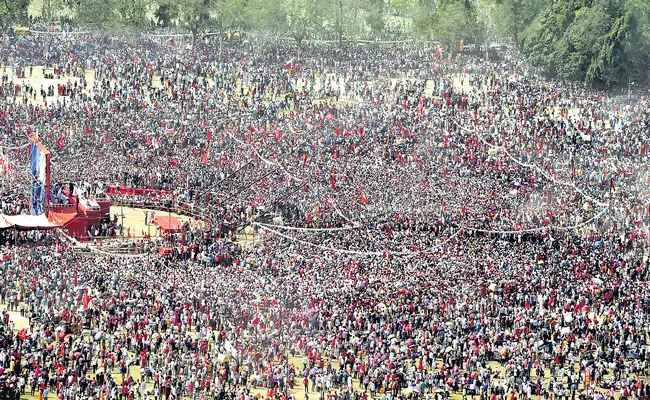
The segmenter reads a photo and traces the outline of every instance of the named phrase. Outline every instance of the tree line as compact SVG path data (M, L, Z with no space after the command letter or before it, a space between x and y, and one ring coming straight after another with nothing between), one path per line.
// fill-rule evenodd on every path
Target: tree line
M583 82L588 85L606 87L622 87L631 83L647 84L650 61L650 1L646 0L31 0L36 5L38 18L44 22L67 17L77 25L109 31L121 32L163 27L192 33L195 41L205 32L249 31L264 32L292 37L299 46L306 39L320 38L342 43L357 39L397 39L428 40L441 45L450 53L470 49L486 49L493 42L508 44L544 72L560 80ZM5 28L28 18L29 0L0 0L0 22Z

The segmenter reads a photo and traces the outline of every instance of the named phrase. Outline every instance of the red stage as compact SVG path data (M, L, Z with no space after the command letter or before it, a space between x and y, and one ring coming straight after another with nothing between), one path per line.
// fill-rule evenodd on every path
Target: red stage
M102 220L110 219L110 199L106 195L96 199L81 199L71 193L72 185L63 187L63 192L69 200L69 204L52 204L50 197L50 152L28 131L27 135L30 141L29 162L32 179L37 185L32 188L33 193L37 193L36 189L39 189L38 196L43 198L43 207L34 207L40 203L33 198L30 199L35 215L6 216L0 214L0 229L12 227L20 229L40 229L63 228L69 235L79 238L87 236L90 226L100 229Z
M83 211L79 209L76 204L75 204L65 206L57 205L50 207L48 216L51 221L64 229L68 235L79 238L87 236L88 226L88 219ZM72 200L77 201L72 197L68 197Z
M101 218L110 219L110 199L107 197L95 199L85 199L81 200L76 196L72 195L67 187L63 191L70 203L69 205L51 204L49 208L48 219L65 230L67 234L73 237L78 238L86 237L91 226L93 226L98 229L101 227Z
M70 236L80 239L86 237L91 226L96 228L100 228L102 219L106 218L110 219L110 208L111 202L107 195L97 199L85 199L81 200L76 196L72 195L66 188L63 193L68 197L70 204L66 205L51 204L49 208L47 218L50 222L51 227L61 227ZM178 233L182 231L182 223L176 218L172 216L157 215L152 223L160 228L160 234L168 234ZM119 195L128 194L151 196L161 196L168 193L164 191L146 189L118 188L113 186L109 188L109 192ZM3 220L0 220L0 228L2 228Z

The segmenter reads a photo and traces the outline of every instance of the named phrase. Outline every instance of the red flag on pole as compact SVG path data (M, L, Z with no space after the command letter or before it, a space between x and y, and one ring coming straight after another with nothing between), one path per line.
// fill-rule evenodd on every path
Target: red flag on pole
M332 188L332 189L336 190L336 184L337 180L334 174L333 173L330 177L330 181Z

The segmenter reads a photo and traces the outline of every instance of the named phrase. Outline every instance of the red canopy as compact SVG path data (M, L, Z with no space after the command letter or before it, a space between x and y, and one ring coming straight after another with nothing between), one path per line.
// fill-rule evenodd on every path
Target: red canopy
M181 232L181 222L173 216L160 216L156 215L155 219L151 222L156 225L159 226L162 232L167 233L176 233Z

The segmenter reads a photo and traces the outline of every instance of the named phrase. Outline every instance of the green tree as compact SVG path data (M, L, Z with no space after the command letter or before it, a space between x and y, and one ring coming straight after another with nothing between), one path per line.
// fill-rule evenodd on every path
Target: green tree
M506 38L511 37L516 45L520 44L520 37L525 30L532 25L545 6L547 0L496 0L494 4L491 14L493 22L497 32L501 37Z
M527 31L523 43L523 50L525 55L531 60L533 64L543 67L548 72L552 74L557 74L557 64L555 61L560 57L568 57L571 50L571 45L566 45L562 43L564 33L574 21L576 11L588 5L589 0L572 0L566 1L550 0L546 8L539 15L533 29Z
M647 82L649 81L650 49L650 3L645 0L629 0L626 5L626 12L628 16L629 32L627 39L623 44L629 65L627 69L628 79L637 80L641 82Z
M525 55L535 64L541 66L548 72L561 79L583 81L588 84L610 87L627 83L627 80L647 80L648 70L647 66L650 59L650 43L649 26L650 6L647 2L639 0L574 0L566 2L555 1L550 2L538 20L538 24L534 30L526 33L523 47Z
M274 32L282 32L287 30L287 14L284 5L286 0L248 0L244 5L244 11L246 18L246 26L248 29Z
M149 24L150 21L147 16L148 8L147 0L115 0L115 5L119 20L123 26L133 29L141 28Z
M445 0L440 2L437 8L432 10L427 6L420 6L418 14L422 16L414 19L414 23L418 32L423 35L432 38L436 40L453 51L458 51L462 39L466 43L475 43L480 44L484 42L486 38L486 25L484 20L480 18L477 9L471 4L462 0Z
M365 21L366 23L374 34L380 34L384 31L385 27L385 16L386 12L385 8L385 4L383 0L369 0L365 6Z
M116 11L116 7L111 0L85 0L79 2L75 8L76 18L78 22L85 26L109 31L116 31L122 29L123 27Z
M327 6L339 3L326 3L316 0L286 0L284 3L284 10L287 16L286 20L288 33L294 38L299 48L309 32L320 30L323 28Z
M238 30L246 22L245 7L245 0L211 0L210 5L210 14L215 28L221 31L230 30Z
M164 27L169 27L173 25L174 21L178 19L179 13L178 5L174 2L165 2L158 4L155 14L155 17L158 25Z
M41 17L47 21L52 21L58 18L59 14L63 11L64 7L63 0L43 0L42 4Z
M193 43L196 43L199 31L204 29L207 27L210 16L209 10L210 0L179 0L180 23L192 33L193 37Z
M110 32L121 31L125 29L131 30L140 28L148 24L149 20L147 18L148 4L146 0L84 0L79 2L75 8L76 18L82 25L104 30Z
M244 0L179 0L179 10L181 25L187 28L193 34L193 42L195 45L199 33L209 28L215 29L220 33L227 29L236 28L243 20L243 12ZM221 43L221 35L218 35Z
M0 0L0 26L4 32L15 24L24 24L27 20L29 0Z
M376 30L383 30L383 0L335 0L331 2L322 2L322 8L318 10L324 23L329 25L331 29L329 33L342 44L344 38L354 36L365 33L367 30L366 22L372 22Z

